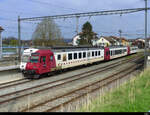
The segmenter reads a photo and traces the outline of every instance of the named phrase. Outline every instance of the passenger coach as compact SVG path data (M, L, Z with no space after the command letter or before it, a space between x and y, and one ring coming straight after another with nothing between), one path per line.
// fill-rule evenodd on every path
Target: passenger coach
M137 51L137 47L128 47L120 46L118 47L106 47L108 48L100 47L58 47L46 49L39 49L31 48L24 50L21 60L20 68L24 76L30 78L39 78L40 75L48 73L55 71L58 71L63 69L70 68L77 66L90 64L101 61L106 60L106 61L109 60L124 56L128 55L132 53L136 53Z

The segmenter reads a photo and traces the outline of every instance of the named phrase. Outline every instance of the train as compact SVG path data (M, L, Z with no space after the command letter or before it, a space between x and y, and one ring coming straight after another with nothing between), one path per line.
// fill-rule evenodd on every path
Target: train
M60 71L69 68L71 68L83 65L92 64L96 62L104 61L108 61L113 59L129 55L135 53L137 53L138 47L136 46L128 47L130 46L113 46L111 47L61 47L41 48L29 48L24 50L21 57L20 69L22 73L25 78L40 78L42 75L47 74L53 72Z

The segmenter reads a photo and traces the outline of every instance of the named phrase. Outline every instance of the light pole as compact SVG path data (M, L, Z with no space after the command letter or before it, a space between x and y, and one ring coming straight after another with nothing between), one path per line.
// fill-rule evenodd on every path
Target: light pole
M120 45L122 45L121 41L121 37L122 31L120 28L119 32L120 38L119 42L120 40Z
M144 62L144 68L148 67L147 66L147 49L148 45L147 40L147 0L145 0L145 46L144 57L145 55Z
M0 60L2 57L2 41L1 32L5 30L1 27L0 28Z
M21 31L20 22L21 24L20 20L20 16L18 16L18 47L19 51L18 49L19 57L19 63L21 60Z

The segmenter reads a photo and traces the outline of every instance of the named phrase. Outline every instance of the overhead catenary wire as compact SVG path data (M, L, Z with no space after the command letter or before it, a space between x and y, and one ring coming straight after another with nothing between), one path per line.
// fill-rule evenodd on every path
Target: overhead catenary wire
M46 16L38 17L24 18L20 18L20 21L34 21L41 20L47 18L54 19L69 18L83 17L92 16L108 15L123 14L133 13L136 12L143 11L146 9L144 8L136 8L132 9L128 9L114 10L100 11L96 12L92 12L80 13L68 14L60 15ZM150 10L150 8L146 8L149 10Z
M71 11L69 10L76 11L80 11L80 10L73 8L66 7L62 6L59 4L60 5L48 2L46 2L35 0L27 0L31 2L36 3L47 5L49 6L49 4L52 8L52 6L65 9Z

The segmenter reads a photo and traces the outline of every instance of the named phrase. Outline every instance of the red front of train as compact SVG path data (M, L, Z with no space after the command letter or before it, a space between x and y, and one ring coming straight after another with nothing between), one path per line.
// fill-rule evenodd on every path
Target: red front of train
M49 50L40 50L36 51L37 52L31 54L29 61L27 62L25 70L23 72L24 76L28 78L39 78L40 75L47 73L51 71L51 68L55 68L56 66L56 62L54 57L54 53Z

